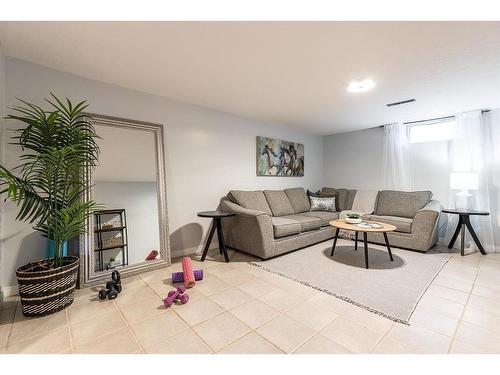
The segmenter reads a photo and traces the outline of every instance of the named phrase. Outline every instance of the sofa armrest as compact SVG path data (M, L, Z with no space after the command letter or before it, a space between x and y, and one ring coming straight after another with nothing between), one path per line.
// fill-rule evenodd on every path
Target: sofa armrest
M438 225L441 214L442 207L439 201L435 200L430 200L428 204L421 209L417 211L412 224L412 233L416 236L415 240L422 242L421 246L426 251L438 241Z
M268 215L266 212L244 208L235 203L225 200L221 202L221 207L223 211L228 211L237 215L243 216L246 217L256 217L262 215Z
M234 216L228 217L222 220L222 227L228 246L257 256L264 259L274 256L274 233L271 218L266 212L244 208L228 200L222 200L220 203L220 209L237 214Z
M435 212L436 213L440 214L442 210L442 207L439 201L435 200L432 200L428 202L427 205L422 208L423 209L418 210L416 215L419 215L419 213L424 213L427 211Z

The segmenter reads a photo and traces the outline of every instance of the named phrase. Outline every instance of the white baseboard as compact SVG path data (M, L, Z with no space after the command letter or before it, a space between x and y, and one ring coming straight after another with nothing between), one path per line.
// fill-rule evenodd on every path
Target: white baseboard
M202 251L203 247L199 246L195 247L183 249L182 249L174 251L171 252L171 258L174 258L186 256L197 253ZM218 244L216 243L209 247L210 250L217 249L218 249Z
M0 293L0 301L2 301L7 297L18 295L18 286L16 285L12 285L14 286L6 286L1 288Z

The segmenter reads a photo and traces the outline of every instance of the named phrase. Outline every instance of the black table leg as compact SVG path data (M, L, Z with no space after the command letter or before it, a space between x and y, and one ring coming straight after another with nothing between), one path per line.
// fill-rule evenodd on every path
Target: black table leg
M356 230L355 235L355 251L357 251L358 245L358 233Z
M464 223L462 223L461 226L461 256L464 256L465 236L465 231L466 227Z
M465 225L469 231L473 239L481 253L481 254L486 255L486 253L475 232L470 222L469 216L466 216L464 222L465 220ZM463 244L462 247L463 249Z
M209 232L209 233L206 244L205 245L201 260L203 262L205 259L209 249L210 244L212 240L216 227L215 219L213 219L211 225Z
M369 268L368 261L368 253L367 236L367 232L363 232L364 239L364 243L365 259L365 268L367 269Z
M340 229L338 228L337 227L336 231L332 247L330 256L333 256L335 250L336 244L338 237Z
M455 231L452 237L448 246L449 249L452 249L457 238L461 230L463 222L462 221L462 215L459 215L459 219L456 230Z
M220 218L216 218L216 224L218 237L219 247L220 251L223 253L225 261L228 262L229 262L229 258L227 252L227 248L226 250L223 234L221 224L221 220Z
M391 261L394 261L391 249L389 242L387 233L385 232L383 232L384 237L386 245L390 258Z

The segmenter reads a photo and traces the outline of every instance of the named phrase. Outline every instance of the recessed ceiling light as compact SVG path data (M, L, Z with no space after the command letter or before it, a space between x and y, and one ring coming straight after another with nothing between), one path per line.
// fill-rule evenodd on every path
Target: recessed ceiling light
M369 79L364 79L366 80L358 81L352 81L347 88L347 91L353 93L362 92L367 91L375 87L375 83L373 80Z

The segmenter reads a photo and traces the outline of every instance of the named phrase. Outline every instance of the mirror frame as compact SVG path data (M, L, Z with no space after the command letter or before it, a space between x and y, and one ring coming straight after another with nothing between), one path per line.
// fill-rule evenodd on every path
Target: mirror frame
M86 113L93 125L98 125L129 129L148 131L153 133L155 145L156 178L159 232L160 247L159 251L160 255L160 259L152 261L146 261L132 265L128 265L118 270L123 277L128 277L153 270L167 267L171 265L171 253L170 249L167 204L167 196L164 147L165 142L163 125L96 114ZM94 237L94 215L91 215L86 222L86 234L79 236L80 269L79 272L79 288L98 284L104 280L109 280L112 270L96 272L93 267L94 255L93 249ZM84 172L84 179L91 187L86 195L83 199L86 201L91 200L93 196L93 175L88 167Z

